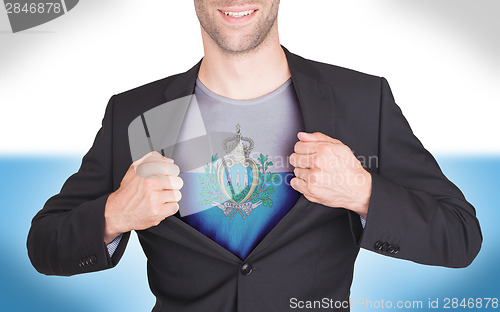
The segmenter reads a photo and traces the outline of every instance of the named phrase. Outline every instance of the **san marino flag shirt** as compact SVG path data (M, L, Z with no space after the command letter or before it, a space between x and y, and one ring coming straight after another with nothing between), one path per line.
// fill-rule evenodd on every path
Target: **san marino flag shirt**
M197 153L192 149L179 144L173 155L174 162L179 165L184 185L181 190L182 198L179 202L179 210L182 220L240 258L245 259L255 246L264 238L295 204L301 195L290 186L290 180L294 177L293 168L289 163L289 157L297 140L297 133L304 130L303 122L299 104L291 79L273 92L252 100L235 100L223 97L212 92L197 79L194 99L190 104L179 135L179 142L201 135L209 136L210 153ZM194 168L189 165L190 161L200 155L212 155L208 159L201 161L205 165Z

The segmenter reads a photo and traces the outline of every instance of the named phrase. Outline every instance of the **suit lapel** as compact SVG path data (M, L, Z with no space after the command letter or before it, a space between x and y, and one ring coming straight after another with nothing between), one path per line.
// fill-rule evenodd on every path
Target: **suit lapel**
M322 132L333 137L335 126L335 104L333 94L331 88L327 85L321 82L321 74L312 68L310 62L294 54L290 53L287 49L283 47L287 58L292 77L293 84L298 97L303 116L305 128L306 132Z
M290 52L283 47L292 77L293 84L298 97L303 117L306 132L322 132L333 137L335 128L335 104L332 90L329 86L321 82L321 75L310 66L310 62ZM302 195L293 207L250 253L247 258L254 256L270 246L292 226L295 220L305 214L312 204ZM181 97L190 95L194 93L195 84L201 62L200 60L193 68L177 77L167 88L164 93L166 103ZM241 261L238 257L181 220L178 212L173 216L168 218L163 221L186 230L191 238L197 242L213 249L222 256L232 261ZM182 122L174 128L169 130L179 133Z
M306 132L314 132L318 131L334 137L334 101L331 89L327 85L320 83L320 75L311 68L307 61L300 57L291 53L283 47L285 52L292 77L293 84L298 97L303 117ZM295 224L294 220L300 220L304 214L308 212L313 204L302 195L291 209L251 252L246 259L253 257L262 252L267 248Z
M164 91L165 98L165 102L169 102L182 97L194 94L194 90L196 81L201 63L201 59L198 63L189 70L187 72L177 75Z

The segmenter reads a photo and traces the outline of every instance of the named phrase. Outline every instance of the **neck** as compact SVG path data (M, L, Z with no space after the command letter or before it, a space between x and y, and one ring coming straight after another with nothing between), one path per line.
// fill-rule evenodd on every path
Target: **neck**
M242 100L253 99L269 93L278 88L289 79L291 75L288 66L286 56L279 42L277 27L273 27L275 28L259 46L253 50L243 53L230 53L221 49L202 29L205 56L202 61L198 76L202 83L215 93L228 98Z

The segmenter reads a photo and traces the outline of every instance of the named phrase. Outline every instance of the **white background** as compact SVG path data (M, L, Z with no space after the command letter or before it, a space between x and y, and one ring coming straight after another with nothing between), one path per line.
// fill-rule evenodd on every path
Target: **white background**
M388 78L396 99L416 134L431 152L443 154L500 154L499 94L500 90L500 20L498 16L500 5L497 0L351 0L347 1L317 0L282 0L279 19L281 42L291 51L305 57ZM54 21L18 34L11 34L4 7L0 7L0 154L30 155L45 154L83 154L89 149L99 128L106 104L110 96L158 79L187 70L202 57L201 36L192 1L126 0L83 0L71 11Z

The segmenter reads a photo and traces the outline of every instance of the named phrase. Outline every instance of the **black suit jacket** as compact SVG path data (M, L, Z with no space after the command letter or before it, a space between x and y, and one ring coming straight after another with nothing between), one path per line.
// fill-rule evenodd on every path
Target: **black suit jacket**
M393 98L387 81L382 78L304 59L285 50L307 132L318 131L339 139L351 148L359 159L371 159L372 165L366 168L372 175L373 186L366 226L363 230L358 215L342 208L333 208L310 202L302 196L290 211L243 261L175 216L168 217L157 226L136 233L148 259L148 274L151 290L158 299L153 311L285 311L290 309L290 298L309 300L328 298L335 300L348 300L354 263L360 247L390 256L425 264L453 267L464 267L470 264L480 249L482 237L473 206L468 203L458 188L444 176L435 160L414 135ZM27 241L28 253L33 265L39 272L50 275L71 275L113 268L118 263L131 233L125 233L114 255L110 258L103 240L105 202L109 194L117 189L132 161L127 132L128 126L137 116L163 103L192 94L200 63L189 71L154 82L112 97L92 147L84 157L80 169L66 181L60 192L48 200L41 211L34 217Z

